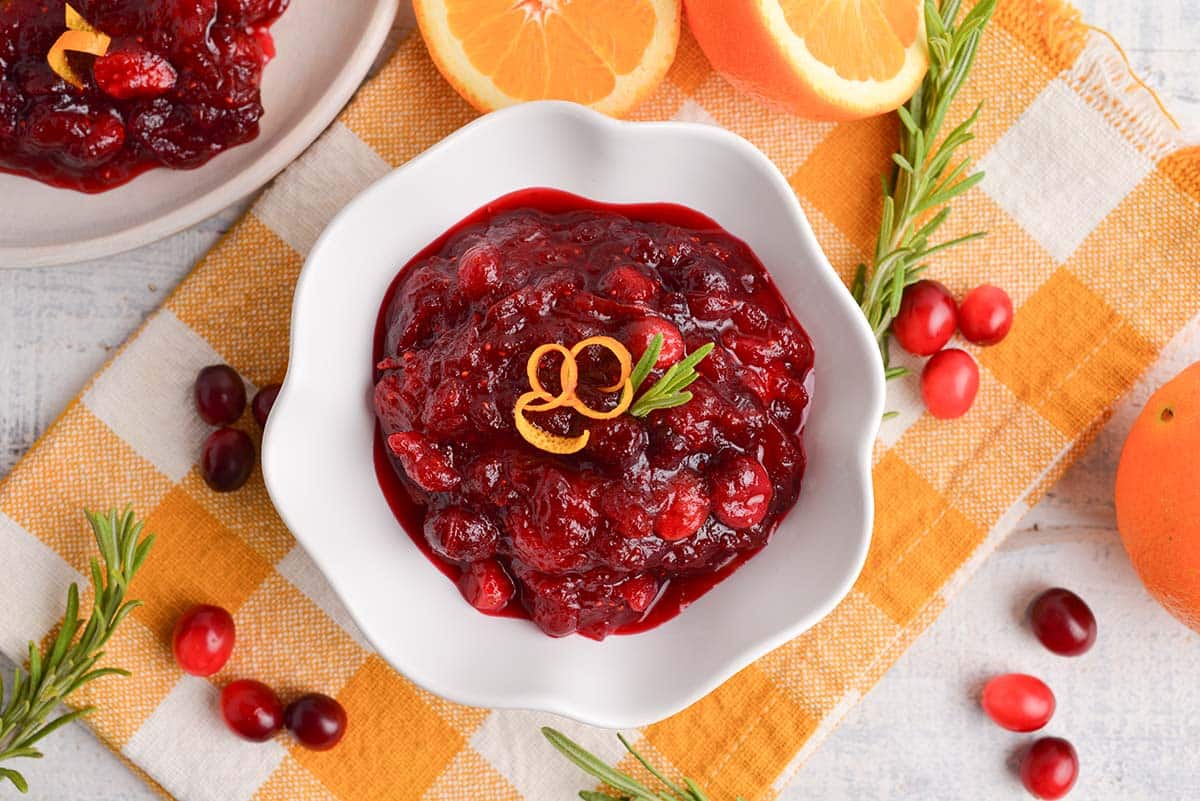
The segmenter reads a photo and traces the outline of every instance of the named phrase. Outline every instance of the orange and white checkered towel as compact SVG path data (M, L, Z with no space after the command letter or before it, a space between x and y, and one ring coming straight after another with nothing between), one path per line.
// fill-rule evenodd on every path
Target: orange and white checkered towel
M564 800L589 782L542 743L537 726L549 716L460 707L427 694L391 670L365 644L313 565L276 517L258 475L238 494L208 492L195 467L205 430L191 407L190 388L198 367L225 360L257 386L283 378L291 294L304 257L328 219L353 195L475 116L436 74L418 37L412 35L327 134L269 188L252 210L88 386L0 487L0 648L10 656L55 625L68 581L81 581L91 547L78 510L133 503L160 539L133 593L146 601L112 641L107 660L132 669L133 678L101 680L72 700L99 708L89 720L99 737L179 801ZM1112 406L1200 306L1200 151L1180 150L1162 115L1130 78L1115 50L1055 0L1002 0L959 110L987 100L971 149L987 179L956 205L947 237L983 228L991 235L938 259L932 273L958 293L984 280L1007 288L1018 307L1013 332L1001 345L975 352L983 370L980 396L968 416L947 424L922 413L913 378L893 383L888 407L902 412L882 428L874 470L878 520L866 570L849 596L820 626L750 666L694 707L633 735L647 755L697 780L717 798L770 799L843 715L943 608L947 598L1097 430ZM808 123L767 110L729 88L686 35L669 78L636 116L695 120L726 126L758 144L790 179L832 263L846 276L870 249L879 216L878 177L895 142L896 124L889 118L843 124ZM214 709L217 687L234 676L253 676L289 693L316 689L337 696L349 712L350 732L338 750L307 752L284 738L258 746L227 735ZM174 618L198 601L221 604L236 616L240 642L228 667L211 681L183 676L167 647ZM554 721L603 756L621 757L610 734Z

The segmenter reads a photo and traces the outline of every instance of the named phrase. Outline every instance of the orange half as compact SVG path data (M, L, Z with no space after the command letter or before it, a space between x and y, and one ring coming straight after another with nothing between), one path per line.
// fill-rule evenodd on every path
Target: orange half
M733 83L775 105L811 119L848 120L886 113L902 105L916 91L929 65L922 0L684 0L690 27L711 63Z
M681 13L680 0L414 0L418 24L435 64L457 91L477 108L487 111L528 100L559 99L575 101L612 115L622 115L650 93L661 81L673 61L679 37Z

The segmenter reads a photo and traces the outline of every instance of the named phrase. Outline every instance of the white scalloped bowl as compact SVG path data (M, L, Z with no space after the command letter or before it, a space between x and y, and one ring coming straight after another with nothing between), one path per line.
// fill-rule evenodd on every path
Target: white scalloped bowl
M872 525L871 450L883 409L884 383L873 335L822 252L787 181L751 144L723 129L692 123L622 123L568 103L538 102L493 113L460 130L365 191L332 222L308 257L294 296L290 368L267 428L262 454L267 488L282 518L326 576L379 654L413 682L453 701L482 707L540 709L606 727L635 727L665 718L701 698L746 665L814 625L846 595L864 564ZM673 202L697 209L752 246L814 342L816 388L805 435L808 465L800 498L765 550L671 621L644 633L596 642L580 636L551 639L529 621L485 616L470 607L400 528L379 488L373 464L372 355L374 329L382 298L399 269L415 254L469 213L512 190L548 186L609 203Z

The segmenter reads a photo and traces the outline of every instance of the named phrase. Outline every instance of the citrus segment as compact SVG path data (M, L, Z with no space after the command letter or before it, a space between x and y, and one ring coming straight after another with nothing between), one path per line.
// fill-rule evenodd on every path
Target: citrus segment
M680 0L415 0L418 23L432 57L441 72L460 94L479 109L490 110L526 100L563 99L583 103L613 115L623 113L649 93L664 76L672 61L678 41L681 13Z

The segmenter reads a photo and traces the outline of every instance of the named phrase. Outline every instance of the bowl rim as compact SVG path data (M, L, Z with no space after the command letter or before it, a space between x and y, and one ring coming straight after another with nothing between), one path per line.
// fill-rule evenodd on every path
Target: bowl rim
M206 193L167 213L115 231L68 243L30 246L6 246L0 243L0 269L14 269L61 266L118 255L176 234L218 213L254 193L290 165L332 125L360 86L388 36L391 25L399 10L401 0L375 0L376 6L366 25L366 34L354 49L325 94L305 112L296 125L280 137L278 141L245 169ZM197 169L210 168L210 162Z
M367 641L387 663L421 688L458 704L500 710L528 710L558 714L582 723L607 728L637 728L657 722L694 704L758 659L801 634L823 619L849 594L865 564L872 537L875 510L872 477L872 455L885 404L885 382L881 362L868 372L869 380L863 391L866 398L866 416L853 443L852 474L863 499L863 532L857 541L852 561L835 590L791 623L739 650L733 651L702 681L669 700L635 711L602 711L536 687L510 692L502 699L474 688L446 684L438 675L413 669L391 645L372 632L373 626L353 607L342 587L344 579L327 572L316 558L312 559ZM634 129L676 132L684 135L705 137L739 150L765 168L763 172L787 200L789 217L819 257L814 267L820 271L822 281L836 288L850 312L850 335L870 342L872 351L876 346L872 332L825 255L792 188L773 162L748 140L722 127L683 121L631 121L615 119L569 101L531 101L486 114L461 127L403 165L389 172L352 199L330 222L313 247L297 280L290 323L289 364L298 364L295 333L300 323L301 299L315 272L314 265L330 261L325 251L344 222L385 196L406 169L438 157L477 129L524 116L567 115L610 133ZM286 526L306 551L303 527L288 509L286 490L273 479L275 462L272 433L281 430L277 421L286 418L292 394L298 391L288 371L265 430L262 448L262 464L267 492ZM463 216L474 210L463 208Z

